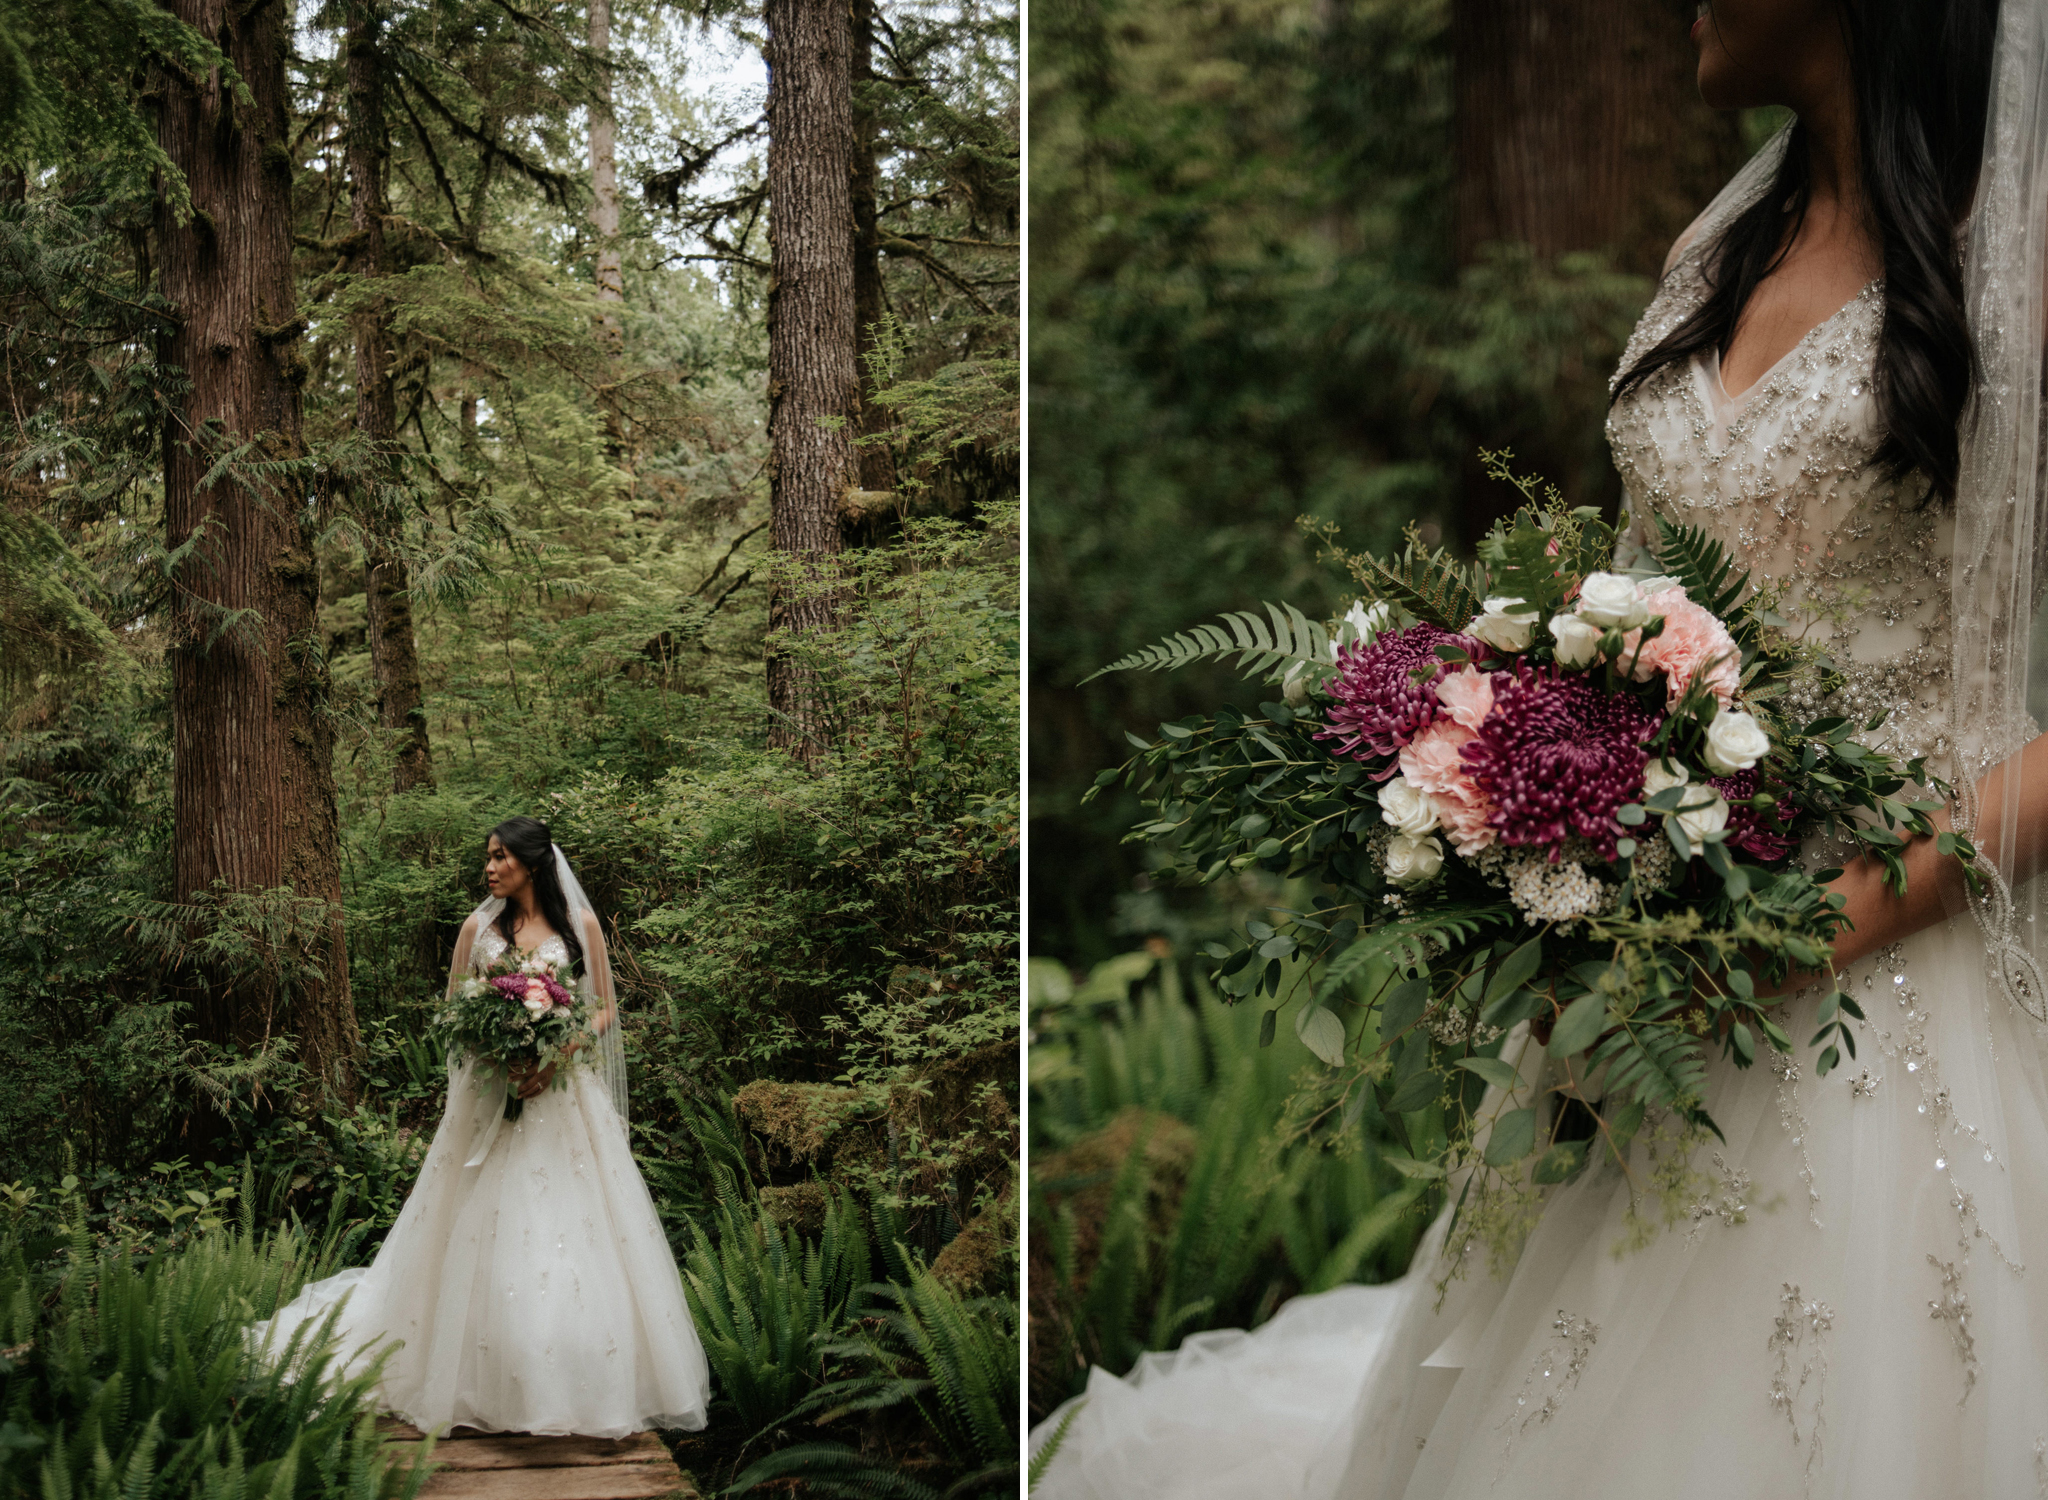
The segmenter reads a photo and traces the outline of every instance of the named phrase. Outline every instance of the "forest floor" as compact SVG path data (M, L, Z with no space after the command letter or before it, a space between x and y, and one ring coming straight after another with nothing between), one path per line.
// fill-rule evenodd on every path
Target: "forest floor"
M425 1500L699 1500L700 1493L655 1434L644 1432L620 1439L479 1432L459 1427L435 1445L430 1459L439 1467L421 1492ZM400 1455L416 1449L425 1435L407 1424L388 1418L380 1425Z

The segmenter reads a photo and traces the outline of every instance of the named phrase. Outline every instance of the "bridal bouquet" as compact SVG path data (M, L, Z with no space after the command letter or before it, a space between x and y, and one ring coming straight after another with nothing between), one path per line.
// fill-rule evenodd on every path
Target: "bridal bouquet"
M529 1064L536 1069L567 1060L573 1051L590 1043L588 1003L571 989L553 963L535 958L516 960L510 949L483 974L460 980L429 1033L452 1054L466 1051L491 1061L506 1077L505 1119L518 1120L524 1107L509 1078L512 1064ZM558 1072L555 1085L567 1082Z
M1708 1057L1718 1047L1740 1067L1795 1046L1761 990L1797 971L1828 971L1842 900L1822 889L1840 870L1803 871L1792 857L1802 840L1820 832L1884 862L1887 883L1904 891L1903 835L1929 833L1947 790L1917 759L1904 766L1858 743L1844 718L1801 719L1788 704L1819 699L1833 687L1826 655L1800 640L1703 532L1664 523L1647 566L1612 572L1617 535L1593 510L1568 510L1490 453L1488 466L1530 502L1485 539L1472 566L1410 540L1398 559L1351 555L1320 535L1367 593L1340 622L1316 623L1288 605L1196 627L1104 669L1161 668L1232 655L1273 691L1254 713L1227 707L1167 724L1095 788L1128 778L1150 813L1130 837L1160 843L1172 862L1163 877L1211 883L1256 866L1319 891L1307 904L1246 923L1243 942L1208 946L1227 999L1269 998L1261 1045L1290 1005L1297 1034L1333 1070L1328 1108L1349 1123L1374 1104L1408 1148L1390 1160L1413 1179L1471 1169L1464 1192L1567 1181L1603 1154L1622 1164L1648 1117L1687 1131L1717 1131L1701 1103ZM1855 1050L1856 1001L1838 989L1820 1003L1814 1045L1823 1075ZM1525 1020L1552 1060L1557 1100L1544 1101L1499 1053L1507 1030ZM1938 833L1942 852L1974 858L1962 836Z

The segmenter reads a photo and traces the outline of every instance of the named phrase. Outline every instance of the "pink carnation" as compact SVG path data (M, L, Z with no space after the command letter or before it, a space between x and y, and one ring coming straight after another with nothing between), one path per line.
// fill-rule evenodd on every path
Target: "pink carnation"
M1447 675L1435 684L1439 705L1456 723L1467 729L1476 731L1494 706L1493 675L1467 666Z
M1461 765L1462 748L1475 738L1474 730L1447 719L1440 719L1404 746L1399 753L1400 773L1415 787L1437 796L1453 796L1470 782Z
M1723 706L1731 701L1740 683L1740 652L1726 629L1712 613L1688 599L1683 588L1673 587L1650 596L1645 602L1651 614L1664 616L1663 632L1643 645L1632 674L1637 681L1646 681L1660 670L1667 676L1667 708L1675 707L1703 668L1705 681ZM1629 653L1634 656L1637 633L1629 633Z
M1436 799L1442 821L1457 853L1468 857L1495 843L1497 835L1491 821L1494 808L1491 798L1475 784L1462 761L1464 747L1476 738L1474 730L1450 718L1440 719L1401 750L1399 764L1403 778ZM1487 704L1491 707L1491 685L1486 686Z

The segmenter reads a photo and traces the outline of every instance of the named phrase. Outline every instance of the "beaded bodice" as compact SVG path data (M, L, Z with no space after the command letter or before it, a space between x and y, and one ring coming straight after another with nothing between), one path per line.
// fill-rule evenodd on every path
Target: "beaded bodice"
M497 962L508 950L510 945L493 922L483 926L474 945L471 958L472 967L480 971ZM551 933L532 950L528 956L565 967L570 962L567 947L560 935Z
M1880 735L1863 737L1902 759L1925 753L1943 771L1950 745L1949 685L1952 674L1948 576L1954 522L1943 508L1920 505L1927 483L1918 473L1896 479L1872 460L1882 438L1871 381L1883 311L1882 284L1874 281L1806 337L1752 386L1731 398L1712 354L1662 369L1612 407L1606 430L1632 515L1626 542L1640 548L1655 536L1649 513L1702 527L1725 546L1794 632L1822 645L1839 680L1828 692L1818 682L1787 705L1800 714L1841 713L1866 723L1882 710L1892 714ZM1625 370L1697 308L1707 295L1701 269L1706 247L1697 241L1679 255L1628 343L1620 368Z

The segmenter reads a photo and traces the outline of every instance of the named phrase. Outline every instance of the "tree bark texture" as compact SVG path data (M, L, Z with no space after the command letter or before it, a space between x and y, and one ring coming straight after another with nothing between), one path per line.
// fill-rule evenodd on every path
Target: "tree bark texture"
M881 269L877 177L878 110L870 96L877 82L873 64L876 0L852 0L852 31L854 152L850 193L855 232L854 291L860 407L857 437L872 438L892 425L874 398L877 388L871 369L871 357L876 347L876 327L889 311ZM872 492L894 491L896 480L893 455L883 443L864 443L857 447L860 490Z
M612 110L613 88L609 70L599 75L599 101L590 109L589 124L593 197L592 222L598 239L595 267L596 295L601 305L623 303L622 259L618 250L619 206L615 159L615 121ZM591 52L601 60L609 60L610 0L590 0L588 15L588 39ZM619 317L606 307L600 311L600 333L614 358L622 354L623 334Z
M1698 11L1694 0L1452 0L1456 116L1455 255L1468 265L1488 242L1519 242L1548 258L1571 251L1608 250L1624 269L1656 276L1671 243L1740 163L1740 136L1735 117L1711 111L1698 97L1689 28Z
M770 231L769 356L771 535L777 549L816 560L815 582L843 548L840 503L859 475L852 437L858 412L854 286L854 229L849 187L853 152L849 18L844 0L767 0ZM767 672L771 711L770 743L812 763L829 748L828 708L819 682L777 643L831 621L831 594L778 582L771 596Z
M359 289L369 289L351 319L355 350L356 430L372 447L373 459L359 499L368 552L366 595L368 631L380 724L397 732L393 785L398 793L433 783L430 741L411 610L407 564L396 539L403 525L403 497L396 470L396 401L393 377L395 355L389 302L374 290L390 269L387 247L389 135L385 112L381 22L377 0L350 0L345 31L347 102L346 161L350 187L351 233L356 245L352 268Z
M325 670L317 644L315 534L318 515L304 476L265 479L245 465L302 456L301 385L306 375L293 278L286 69L290 9L285 0L172 0L174 14L224 47L252 95L237 102L217 78L162 77L158 139L190 183L191 213L182 219L164 199L157 213L162 288L179 320L161 352L190 382L167 422L164 457L168 543L197 545L178 573L172 646L176 895L184 901L210 893L218 880L237 893L289 887L296 896L330 902L328 921L282 961L319 967L294 987L250 983L209 992L194 1018L210 1037L249 1048L283 1032L294 1038L315 1099L353 1100L359 1039L351 1004L340 910L339 841ZM253 450L211 484L201 485L222 449Z

